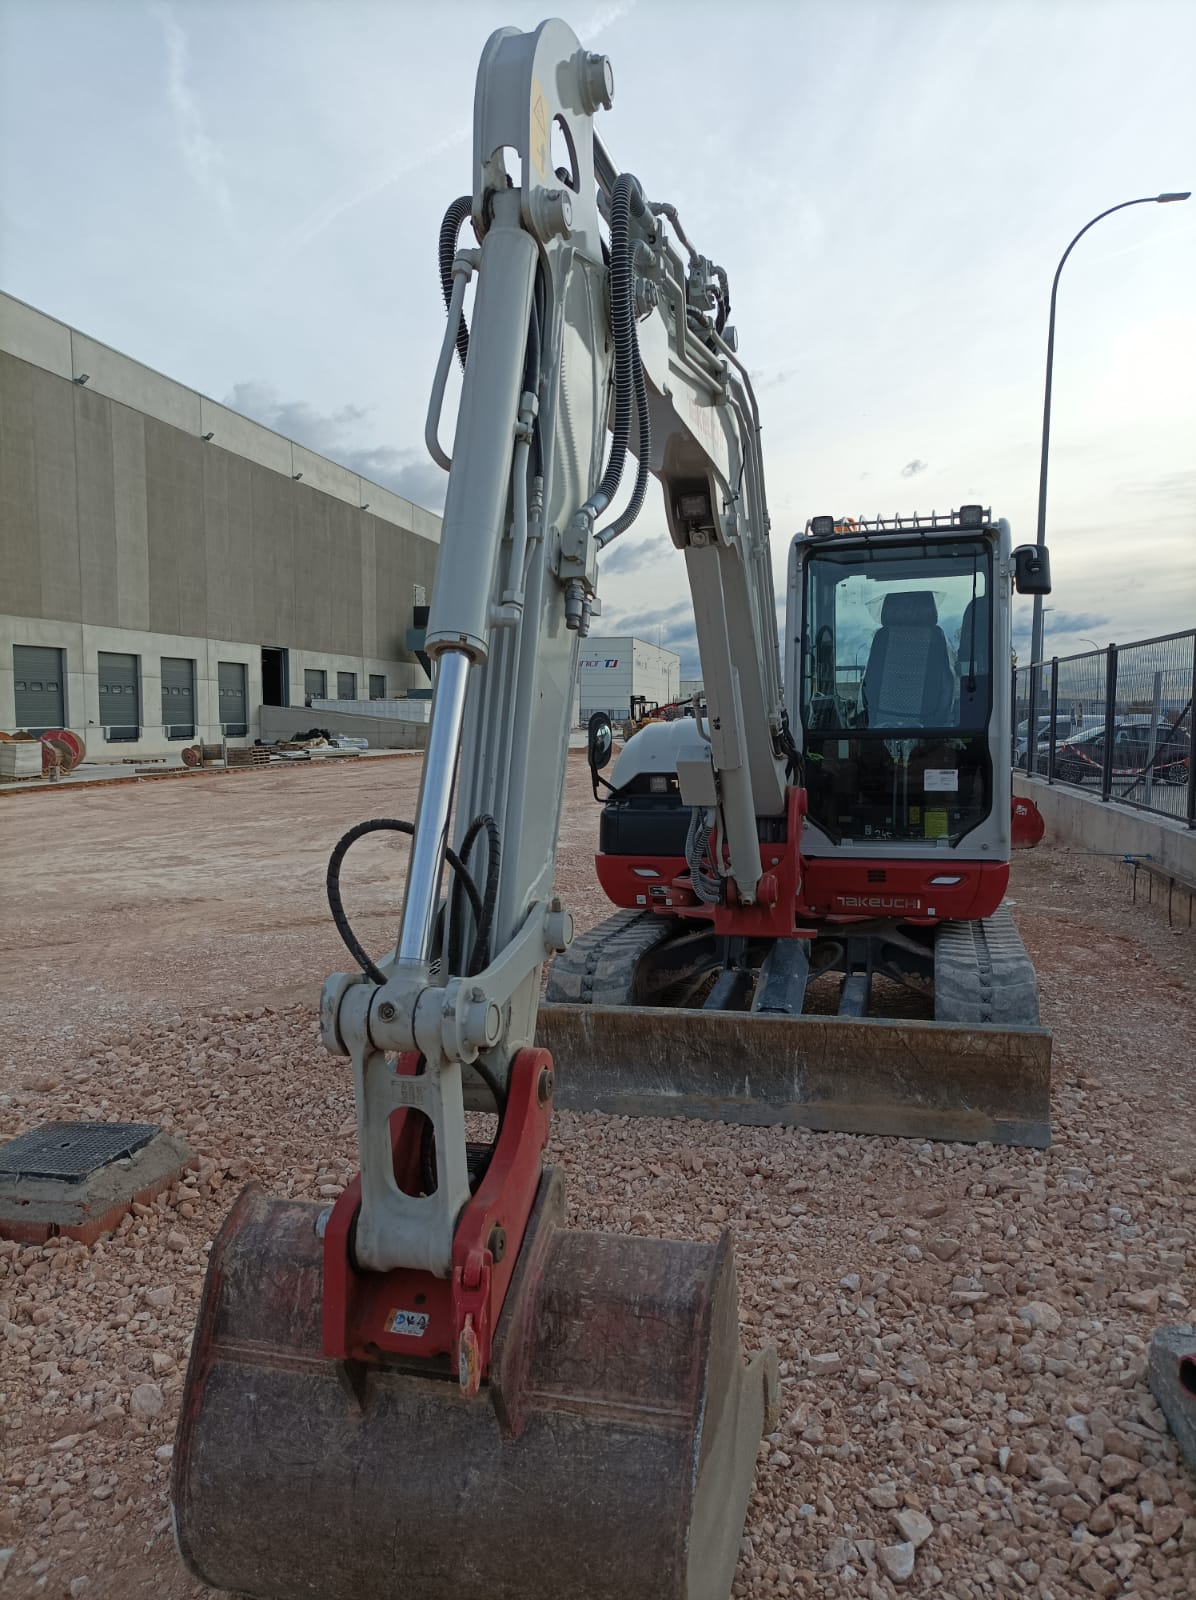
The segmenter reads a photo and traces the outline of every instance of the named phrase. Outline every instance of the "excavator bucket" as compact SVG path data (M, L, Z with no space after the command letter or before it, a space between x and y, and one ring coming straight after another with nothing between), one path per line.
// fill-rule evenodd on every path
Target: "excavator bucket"
M489 1381L473 1399L462 1394L454 1371L386 1361L368 1367L326 1359L321 1350L321 1248L315 1204L268 1199L254 1185L243 1192L212 1250L174 1455L173 1507L178 1548L189 1571L214 1588L270 1600L540 1600L576 1591L580 1574L590 1600L728 1600L759 1441L776 1423L777 1370L772 1350L745 1361L739 1351L735 1275L729 1235L714 1246L570 1231L563 1227L563 1179L546 1168L496 1335Z
M540 1006L537 1043L550 1050L559 1070L555 1100L558 1111L597 1111L626 1116L682 1117L755 1125L781 1124L818 1130L1047 1148L1050 1143L1051 1034L1041 1027L971 1026L932 1021L806 1015L776 1016L747 1012L555 1003Z

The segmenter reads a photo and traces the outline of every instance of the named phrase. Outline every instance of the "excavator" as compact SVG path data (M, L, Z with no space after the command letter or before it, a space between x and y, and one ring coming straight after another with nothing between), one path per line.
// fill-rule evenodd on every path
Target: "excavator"
M450 204L439 237L439 272L448 314L425 426L429 452L450 474L425 645L435 680L416 819L363 820L337 841L327 868L328 905L353 964L325 981L319 1010L323 1045L353 1073L360 1171L333 1204L271 1197L252 1184L237 1199L211 1249L173 1451L171 1514L182 1564L206 1586L264 1600L536 1600L729 1600L760 1441L778 1422L777 1353L741 1350L732 1237L701 1244L566 1228L563 1175L544 1161L552 1112L584 1052L546 1048L543 1018L566 1011L602 1033L701 979L729 1004L654 1011L697 1042L709 1024L781 1029L817 1020L791 1014L811 952L853 895L873 928L874 900L925 894L923 853L956 884L958 844L983 812L980 867L966 869L972 898L940 902L954 916L981 912L1000 891L1002 773L986 766L998 672L973 689L975 721L947 732L930 768L907 665L863 672L883 728L841 689L833 663L854 644L836 590L869 581L890 540L876 532L863 554L814 528L799 585L815 631L796 738L785 713L757 406L731 321L728 274L692 244L677 212L613 162L594 125L614 95L611 65L556 19L528 33L502 28L484 46L475 90L471 192ZM706 715L642 730L624 748L603 813L602 880L628 918L615 995L608 938L587 947L553 886L580 643L598 611L599 553L641 513L650 473L661 481L668 534L686 562L702 654ZM935 653L924 594L965 569L975 597L1008 607L1008 530L968 525L919 536L893 594L879 591L883 654ZM342 862L358 840L382 832L412 839L395 947L371 954L353 931L339 890ZM571 1006L540 1004L543 965L561 982L578 945L603 981ZM454 357L463 369L451 455L441 440L441 415ZM1006 638L977 612L967 637L997 665ZM613 745L609 723L590 737L595 792ZM670 954L645 977L643 926L663 938ZM915 815L916 778L942 798ZM687 948L713 935L717 959Z
M1043 822L1032 802L1012 796L1008 749L1012 702L1010 620L1012 592L1049 592L1049 556L1032 545L1013 550L1009 524L977 504L943 515L812 519L789 547L785 697L761 685L742 643L734 653L698 610L697 633L710 714L642 726L624 745L609 782L599 776L612 745L598 726L591 739L594 797L602 800L597 876L617 911L554 959L539 1022L540 1042L569 1064L558 1102L564 1109L808 1126L815 1129L1044 1147L1050 1140L1050 1034L1040 1026L1035 974L1004 901L1012 846L1039 842ZM745 613L727 636L772 648ZM766 738L778 725L786 743L778 757ZM798 708L791 737L786 706Z

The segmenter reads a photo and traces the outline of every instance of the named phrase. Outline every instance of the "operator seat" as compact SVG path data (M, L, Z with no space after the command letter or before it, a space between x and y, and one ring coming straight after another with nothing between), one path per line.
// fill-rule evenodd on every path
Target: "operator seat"
M956 681L945 636L937 624L937 606L931 590L889 593L882 602L881 627L874 636L862 683L870 727L942 727L951 723Z
M960 696L959 726L977 730L985 725L989 699L991 666L990 657L990 604L988 595L979 595L965 607L960 633L957 662Z

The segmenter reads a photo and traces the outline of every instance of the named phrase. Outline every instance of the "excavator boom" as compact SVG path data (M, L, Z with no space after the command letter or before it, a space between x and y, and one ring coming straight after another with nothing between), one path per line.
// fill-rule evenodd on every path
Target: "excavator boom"
M425 433L449 480L425 648L435 670L432 715L416 820L372 818L344 835L328 864L329 908L357 966L326 981L320 1005L323 1042L353 1070L361 1172L332 1207L244 1192L213 1246L174 1453L172 1498L178 1546L187 1569L210 1586L263 1600L553 1600L584 1579L590 1600L728 1600L761 1436L776 1425L776 1352L740 1353L733 1247L567 1231L560 1176L542 1163L557 1080L552 1055L535 1045L542 963L571 944L573 920L552 890L579 644L595 606L599 550L635 517L650 469L669 484L673 534L699 577L706 631L724 644L773 615L771 570L754 540L764 509L747 377L724 355L725 279L703 258L682 259L633 175L615 171L594 137L593 117L611 103L612 70L557 20L526 34L503 28L485 46L476 83L472 189L449 207L440 236L440 275L449 315ZM747 901L761 879L755 815L785 812L780 668L773 652L711 661L728 847ZM376 957L359 945L339 897L340 863L357 839L381 830L413 838L396 947ZM440 411L453 358L464 371L451 459L441 442ZM612 511L632 440L640 458L628 511ZM467 1138L466 1107L497 1114L489 1142ZM559 131L569 164L555 168L551 140ZM477 245L459 244L468 219Z

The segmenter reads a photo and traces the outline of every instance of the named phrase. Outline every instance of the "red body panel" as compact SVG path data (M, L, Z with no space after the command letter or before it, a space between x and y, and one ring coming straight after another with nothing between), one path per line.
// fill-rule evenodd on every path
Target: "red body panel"
M803 859L802 913L819 921L891 918L917 923L977 919L989 916L998 908L1008 885L1009 867L1007 863L952 860L923 861L871 860L839 857ZM955 883L933 883L935 879L958 879Z
M815 930L798 924L896 919L917 923L981 919L994 914L1008 887L1009 863L937 857L914 861L889 858L803 857L798 848L805 811L805 791L791 789L786 843L761 845L761 901L749 907L736 904L732 882L727 905L711 906L700 902L693 891L685 858L598 854L595 861L599 883L613 904L628 909L649 908L665 914L709 919L718 933L752 937L810 937ZM1032 816L1017 816L1017 806L1031 803L1014 801L1014 829L1018 842L1035 843L1041 836L1041 817L1036 839Z
M382 1351L424 1359L449 1355L458 1363L462 1387L473 1393L489 1367L491 1337L509 1285L538 1186L551 1113L551 1056L544 1050L524 1049L514 1057L509 1075L507 1103L496 1148L483 1179L462 1213L454 1235L452 1277L443 1280L421 1270L397 1269L388 1273L357 1272L352 1261L351 1234L361 1202L360 1174L344 1191L329 1216L324 1236L323 1353L336 1359L371 1361ZM396 1182L405 1193L419 1193L421 1117L401 1108L392 1113L391 1124ZM419 1057L414 1054L400 1056L397 1071L414 1075ZM491 1246L497 1226L505 1237L498 1261Z

